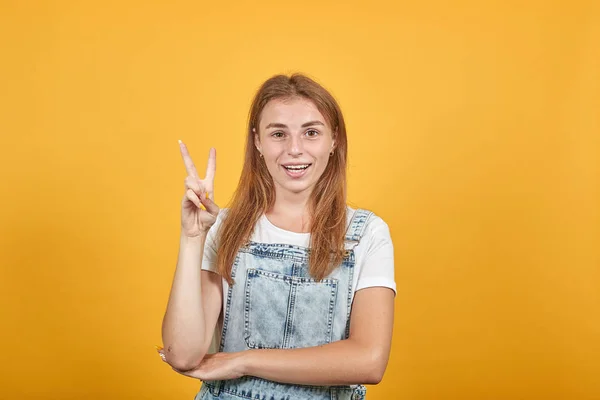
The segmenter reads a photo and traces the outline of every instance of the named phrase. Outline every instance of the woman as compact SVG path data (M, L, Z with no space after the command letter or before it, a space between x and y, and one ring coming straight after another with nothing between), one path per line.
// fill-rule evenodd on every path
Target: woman
M244 168L230 208L221 210L214 202L213 183L216 166L216 152L211 148L205 179L200 179L185 145L179 142L188 176L185 181L186 192L182 202L182 227L178 262L162 328L162 336L166 349L159 348L160 356L178 372L205 382L195 399L363 399L365 394L364 384L379 384L386 367L391 345L395 291L392 242L386 222L369 211L352 209L346 205L346 169L347 147L345 124L338 103L324 88L306 76L295 74L290 77L278 75L266 81L255 96L250 112Z

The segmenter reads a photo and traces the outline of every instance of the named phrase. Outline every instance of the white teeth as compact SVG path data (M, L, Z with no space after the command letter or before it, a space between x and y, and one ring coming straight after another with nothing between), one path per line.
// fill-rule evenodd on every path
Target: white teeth
M289 170L298 171L303 170L309 167L309 164L305 164L307 165L299 165L289 166L285 166L283 167Z

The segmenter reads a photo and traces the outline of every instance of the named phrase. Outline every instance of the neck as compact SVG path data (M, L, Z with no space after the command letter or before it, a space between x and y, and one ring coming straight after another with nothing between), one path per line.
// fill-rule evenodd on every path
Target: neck
M276 190L275 202L272 208L266 213L270 215L282 215L287 217L285 218L295 219L300 218L304 221L308 222L310 219L308 203L310 197L311 191L307 190L297 193L290 192L276 186L275 190Z

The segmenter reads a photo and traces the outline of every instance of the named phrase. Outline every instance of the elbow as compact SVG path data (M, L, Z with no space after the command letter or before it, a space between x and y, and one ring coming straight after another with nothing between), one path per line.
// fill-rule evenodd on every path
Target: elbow
M187 371L192 370L198 367L202 361L203 357L197 358L185 358L182 357L178 358L173 358L171 361L168 357L166 361L170 366L179 371Z
M382 380L387 366L388 358L388 354L374 350L370 352L370 361L364 364L368 366L368 371L366 371L364 384L373 385L378 385Z
M172 360L167 358L166 362L172 367L177 370L182 371L188 371L196 368L201 362L203 358L197 359L174 358Z
M372 385L376 385L380 383L382 381L383 377L383 372L382 372L378 370L372 370L374 371L370 371L367 375L366 380L364 384Z
M171 352L165 354L165 361L172 367L180 371L186 371L191 370L199 366L205 356L206 352L197 353L193 353L188 351L182 350L178 351L175 347Z

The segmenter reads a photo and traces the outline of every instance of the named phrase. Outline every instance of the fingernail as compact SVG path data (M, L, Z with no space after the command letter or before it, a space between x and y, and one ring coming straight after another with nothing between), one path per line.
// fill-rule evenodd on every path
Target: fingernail
M159 351L163 349L163 347L156 345L155 346L156 350Z
M207 200L209 197L209 192L206 192L205 197Z
M178 140L178 143L181 144L183 142L180 140Z

